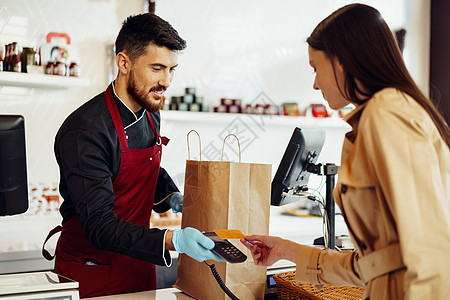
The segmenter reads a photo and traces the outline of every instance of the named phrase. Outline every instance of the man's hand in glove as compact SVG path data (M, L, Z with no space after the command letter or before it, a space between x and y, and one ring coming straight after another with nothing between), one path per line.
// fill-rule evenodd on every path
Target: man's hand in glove
M170 196L170 205L174 213L178 213L182 212L183 200L183 196L181 193L177 192Z
M191 257L200 262L207 260L224 261L224 259L211 251L215 244L211 239L205 236L198 230L194 228L188 227L184 229L174 229L173 234L172 240L175 250L179 253L184 253Z

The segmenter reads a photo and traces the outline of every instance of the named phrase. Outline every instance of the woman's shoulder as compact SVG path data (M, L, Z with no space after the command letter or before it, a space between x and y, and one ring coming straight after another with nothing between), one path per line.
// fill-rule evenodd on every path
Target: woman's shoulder
M394 131L401 128L409 128L409 130L415 131L423 135L429 135L433 133L437 130L430 116L419 103L406 93L394 88L386 88L374 94L370 100L367 103L361 116L360 123L361 128L365 128L369 130L375 126L387 130Z
M380 108L385 107L386 109L391 108L395 109L400 108L404 110L414 109L420 106L414 99L404 92L395 88L385 88L375 93L369 101L367 105L368 107L380 109Z
M389 116L393 116L413 120L411 119L418 120L429 119L428 113L425 111L419 103L406 93L395 88L386 88L376 92L367 103L364 114L367 117L373 116L374 117L383 117L388 118Z

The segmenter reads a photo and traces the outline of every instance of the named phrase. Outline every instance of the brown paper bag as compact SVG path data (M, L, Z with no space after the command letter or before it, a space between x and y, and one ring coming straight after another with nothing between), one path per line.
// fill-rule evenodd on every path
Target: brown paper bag
M215 161L202 161L186 160L186 166L182 221L182 228L193 227L201 231L212 231L216 229L238 229L246 235L251 234L258 234L267 235L269 230L270 191L271 185L271 164L265 164ZM229 240L249 257L246 262L233 264L222 262L207 261L215 264L218 272L227 287L240 299L264 299L266 279L266 268L254 264L250 251L243 246L239 240ZM189 295L197 299L224 299L228 298L212 275L211 270L204 262L199 262L181 253L178 259L178 267L177 280L174 286Z

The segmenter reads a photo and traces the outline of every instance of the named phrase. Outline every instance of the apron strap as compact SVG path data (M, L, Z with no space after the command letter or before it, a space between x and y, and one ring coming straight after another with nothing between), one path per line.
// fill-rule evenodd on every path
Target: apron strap
M104 93L104 97L109 111L113 121L119 141L120 146L122 151L128 150L128 143L126 139L126 136L123 124L120 115L113 99L112 91L112 84L110 84Z
M167 145L170 140L170 139L164 136L161 136L157 131L155 125L151 116L149 112L147 111L146 110L147 117L148 119L155 136L156 141L156 145L158 145L158 146L162 144L162 145L167 146Z
M56 254L52 255L45 249L45 245L48 240L54 235L62 230L62 226L58 225L50 231L45 240L43 244L42 251L42 255L49 261L53 260Z
M358 262L363 281L366 283L378 277L391 272L401 269L405 267L403 263L399 244L396 243L370 253L359 258Z
M161 136L161 140L163 145L166 146L167 146L168 142L170 141L170 139L164 136Z

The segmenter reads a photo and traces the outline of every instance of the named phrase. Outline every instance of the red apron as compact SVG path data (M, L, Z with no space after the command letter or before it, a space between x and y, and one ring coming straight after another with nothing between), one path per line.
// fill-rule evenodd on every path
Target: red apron
M74 217L63 224L61 235L56 249L55 272L79 282L80 297L89 297L156 289L156 278L155 265L120 254L94 248L87 239L83 231L78 217ZM115 206L114 210L117 216L128 222L138 224L149 228L149 222L152 209L157 179L160 166L162 143L166 146L168 139L159 135L148 112L147 116L155 135L156 142L155 146L143 149L129 149L124 128L109 85L104 94L105 99L119 139L121 150L121 159L119 172L113 184L115 196ZM93 262L97 265L90 264L85 262Z

